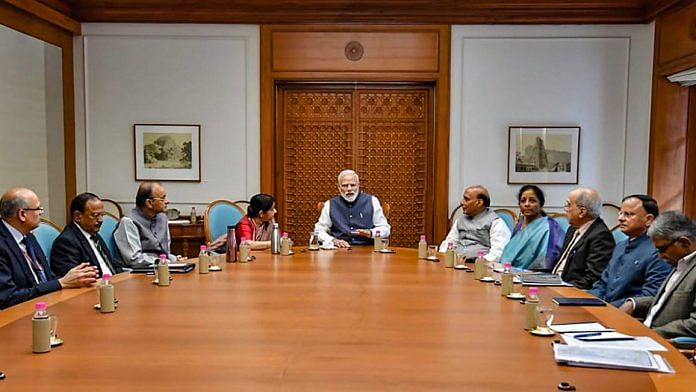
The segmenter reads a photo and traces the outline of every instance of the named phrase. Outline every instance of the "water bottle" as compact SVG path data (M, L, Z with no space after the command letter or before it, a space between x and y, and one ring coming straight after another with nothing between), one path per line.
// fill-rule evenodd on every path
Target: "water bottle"
M250 246L247 241L247 237L241 237L240 239L239 250L239 257L238 261L241 263L245 263L249 261L250 250Z
M317 251L320 249L319 238L318 232L314 231L310 233L309 244L309 250L312 251Z
M274 254L279 254L280 252L280 235L278 222L273 224L273 229L271 239L271 253Z
M159 258L159 262L157 266L158 276L158 286L170 286L170 274L167 256L166 254L160 254Z
M383 245L380 231L378 230L375 231L374 240L374 251L380 251L383 249Z
M504 269L502 274L501 283L501 295L506 296L512 294L513 283L513 279L512 268L511 263L507 262L504 265Z
M450 268L454 267L454 261L455 257L454 250L454 245L452 242L448 242L447 249L445 255L445 266L446 268Z
M477 257L475 261L475 266L474 270L475 274L475 279L481 280L485 275L486 271L486 263L487 265L485 258L483 257L484 253L484 252L480 250L480 251L477 252Z
M199 266L199 274L207 274L209 273L209 269L210 263L209 256L206 245L201 245L199 254L198 258Z
M43 353L51 351L51 345L50 341L51 333L51 327L49 317L47 310L47 302L39 302L35 304L35 312L32 319L32 351L35 353Z
M236 239L235 226L227 226L227 239L226 262L230 263L231 262L237 262L237 244Z
M418 258L421 259L426 259L427 255L427 245L426 236L421 234L420 239L420 240L418 244Z
M529 287L528 291L528 295L525 304L525 323L524 328L527 330L533 330L537 328L536 313L537 307L539 306L538 289L537 287Z
M281 239L281 255L290 255L291 249L291 245L292 241L289 237L287 232L284 232Z
M105 272L102 276L102 283L98 289L99 296L100 310L103 313L111 313L115 311L115 299L114 286L110 282L111 275Z
M196 211L195 206L191 208L190 217L190 223L193 224L197 223L197 215Z

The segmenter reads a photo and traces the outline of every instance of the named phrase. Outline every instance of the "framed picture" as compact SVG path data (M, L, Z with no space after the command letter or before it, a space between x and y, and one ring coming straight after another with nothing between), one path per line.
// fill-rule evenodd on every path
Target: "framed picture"
M509 128L508 163L508 184L524 183L551 184L578 184L578 176L580 127L540 127L514 126Z
M139 181L144 180L186 181L201 182L200 147L200 125L148 124L134 124L135 179Z

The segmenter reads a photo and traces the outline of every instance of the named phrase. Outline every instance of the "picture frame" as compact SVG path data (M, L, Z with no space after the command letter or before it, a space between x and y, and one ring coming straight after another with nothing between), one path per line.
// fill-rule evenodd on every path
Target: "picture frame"
M508 184L578 184L580 126L509 126L508 156Z
M200 148L200 136L201 132L200 125L180 124L134 124L134 145L135 177L136 181L151 180L201 182Z

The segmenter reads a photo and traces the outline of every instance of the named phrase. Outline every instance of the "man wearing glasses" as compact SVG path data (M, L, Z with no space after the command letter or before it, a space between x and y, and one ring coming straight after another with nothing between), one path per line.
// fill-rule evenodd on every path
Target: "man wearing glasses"
M7 191L0 200L0 214L1 218L0 229L0 309L2 309L63 288L76 288L90 286L96 282L97 270L87 263L82 263L68 270L65 276L58 279L54 276L36 239L30 232L40 225L40 218L43 213L39 198L33 191L23 188L14 188Z
M70 207L72 222L65 227L63 231L54 241L50 258L52 271L58 276L63 276L72 268L83 262L87 262L98 269L100 278L104 272L112 275L122 272L121 268L116 264L99 232L103 219L104 210L102 200L93 193L86 192L76 196L72 201Z
M381 237L389 237L391 227L384 214L379 200L374 196L359 191L359 176L352 170L344 170L338 176L338 187L339 195L325 202L318 221L315 225L315 230L318 234L323 247L330 248L334 247L347 248L353 245L364 245L373 244L373 239L378 230Z
M682 337L696 337L696 223L684 214L674 211L669 211L660 215L651 226L648 232L661 257L670 263L674 269L654 296L630 298L619 308L636 317L645 317L644 324L654 329L665 338Z
M569 193L564 209L570 226L566 234L562 252L552 272L561 276L562 280L582 289L590 289L600 277L610 260L615 244L613 237L603 220L599 217L602 206L602 202L596 190L589 188L577 188Z
M136 207L123 217L114 233L114 238L125 267L135 268L152 266L161 254L167 254L169 261L177 261L177 256L170 254L170 236L166 212L169 201L164 188L160 182L147 181L140 184L136 197Z

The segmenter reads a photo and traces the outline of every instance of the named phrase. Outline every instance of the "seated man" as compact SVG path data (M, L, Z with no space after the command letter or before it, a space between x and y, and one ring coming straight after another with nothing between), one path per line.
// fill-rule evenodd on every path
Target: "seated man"
M480 250L484 252L484 258L488 261L497 261L500 257L511 236L511 232L506 224L495 212L490 209L490 197L486 188L480 185L467 187L464 191L461 203L463 214L457 218L445 239L440 245L439 252L445 252L450 241L455 245L455 252L463 254L467 258L475 258Z
M40 225L40 217L43 212L38 196L31 190L23 188L14 188L7 191L0 200L0 214L1 218L0 229L0 309L2 309L63 288L76 288L89 286L97 281L97 269L86 263L79 264L68 271L62 278L58 279L52 274L41 248L31 231Z
M104 272L113 275L122 272L120 266L115 264L102 237L98 233L102 223L104 210L102 201L93 193L83 193L76 196L72 201L70 207L72 222L68 224L54 242L51 252L51 268L57 276L63 276L72 268L83 262L87 262L98 269L100 278Z
M660 215L651 226L648 232L661 257L669 262L675 268L659 288L655 296L650 296L630 298L621 306L622 310L637 317L645 317L644 324L666 338L681 337L696 337L696 222L681 213L674 211L669 211Z
M381 237L389 237L391 228L383 212L380 202L376 197L359 191L359 177L353 170L344 170L338 176L338 188L340 195L325 202L318 221L315 225L315 229L318 233L322 246L346 248L352 245L364 245L373 244L373 239L378 230Z
M654 296L660 286L672 269L670 265L660 258L657 251L647 233L648 229L659 213L657 202L647 195L631 195L623 199L618 219L621 231L630 238L620 242L615 247L610 261L607 267L589 292L599 298L608 302L617 307L621 306L628 297L637 296Z
M147 181L140 184L136 197L136 207L123 217L114 233L114 238L124 266L133 268L138 267L146 267L154 265L160 254L167 254L169 261L177 261L177 256L170 254L170 236L166 212L169 201L167 197L165 188L159 182Z
M581 289L590 289L599 278L610 260L615 244L613 237L603 220L599 217L603 203L595 189L589 188L577 188L569 193L564 207L570 226L566 234L561 255L555 265L553 272L559 275L563 281L570 283Z

